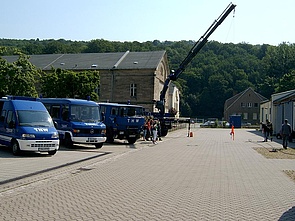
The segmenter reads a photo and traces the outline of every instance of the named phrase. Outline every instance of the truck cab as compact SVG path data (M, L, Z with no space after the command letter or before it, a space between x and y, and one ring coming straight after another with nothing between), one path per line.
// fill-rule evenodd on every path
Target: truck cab
M145 121L143 107L138 105L123 104L115 103L99 103L102 119L106 126L107 132L107 142L113 142L115 138L121 140L126 139L129 144L135 144L136 140L140 138L143 127Z
M66 147L72 148L74 144L86 144L95 145L96 148L101 148L106 140L106 128L105 124L101 122L99 106L96 102L88 100L79 99L59 98L42 98L41 101L45 106L53 119L56 125L57 130L59 134L59 138Z
M47 152L51 155L55 154L59 148L59 140L58 133L48 112L42 103L36 98L10 96L0 99L0 143L3 145L10 146L14 155L19 155L22 151Z

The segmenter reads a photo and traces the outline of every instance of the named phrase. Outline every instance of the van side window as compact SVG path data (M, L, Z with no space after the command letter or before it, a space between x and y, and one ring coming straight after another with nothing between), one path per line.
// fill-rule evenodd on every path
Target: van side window
M2 122L3 123L5 118L6 112L7 111L3 110L3 108L4 102L1 102L0 100L0 115L1 113L0 118L0 122Z
M118 109L114 107L112 107L111 114L112 115L118 115Z
M45 107L50 114L50 109L51 105L49 104L44 104Z
M104 106L100 106L100 112L102 113L106 113L106 107Z
M7 117L6 122L8 124L12 121L16 122L15 121L15 117L14 116L13 111L9 110L7 113Z
M55 119L59 119L60 117L60 106L58 105L52 105L51 110L51 114L50 112L51 117Z
M2 110L0 118L0 122L4 123L5 118L6 114L6 110Z
M63 105L62 108L62 120L67 121L69 120L69 105Z

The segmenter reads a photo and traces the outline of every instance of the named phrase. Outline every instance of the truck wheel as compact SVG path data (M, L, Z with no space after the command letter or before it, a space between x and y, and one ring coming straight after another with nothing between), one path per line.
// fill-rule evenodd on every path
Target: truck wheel
M102 148L103 144L104 143L97 143L99 144L95 144L95 147L98 149Z
M112 143L114 142L114 137L112 128L107 128L107 142Z
M13 141L12 146L12 151L13 155L17 156L20 155L21 151L20 150L19 145L17 141Z
M54 151L48 151L49 156L50 155L52 155L56 154L57 150L52 150Z
M164 137L168 134L168 129L162 129L161 132L161 136Z
M70 135L68 134L66 134L65 137L64 142L66 147L69 148L73 148L73 142Z
M129 144L134 144L135 143L137 139L135 138L129 138L127 139Z

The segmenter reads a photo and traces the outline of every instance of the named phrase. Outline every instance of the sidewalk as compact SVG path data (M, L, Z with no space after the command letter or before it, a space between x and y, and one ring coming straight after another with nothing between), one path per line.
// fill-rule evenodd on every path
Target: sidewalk
M169 133L157 146L145 141L139 141L133 149L113 157L95 161L79 170L72 170L58 176L4 192L0 193L0 220L162 220L260 220L295 220L295 182L285 174L283 170L295 170L295 159L268 159L256 151L255 148L266 148L270 146L280 149L282 144L274 142L261 142L263 138L255 130L235 129L234 141L230 138L230 129L192 128L193 137L187 137L186 128Z

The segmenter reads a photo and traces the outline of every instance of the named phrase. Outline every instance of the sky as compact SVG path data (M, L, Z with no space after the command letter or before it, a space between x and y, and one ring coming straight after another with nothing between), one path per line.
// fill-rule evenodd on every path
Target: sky
M46 0L2 0L0 11L0 38L9 39L62 39L74 41L90 41L96 39L102 39L110 41L135 41L142 42L158 40L162 42L165 41L198 40L232 1L226 0ZM295 43L295 30L294 26L295 16L294 10L295 6L295 0L233 0L232 3L236 5L235 12L230 14L208 39L224 43L238 43L279 45L284 42Z

